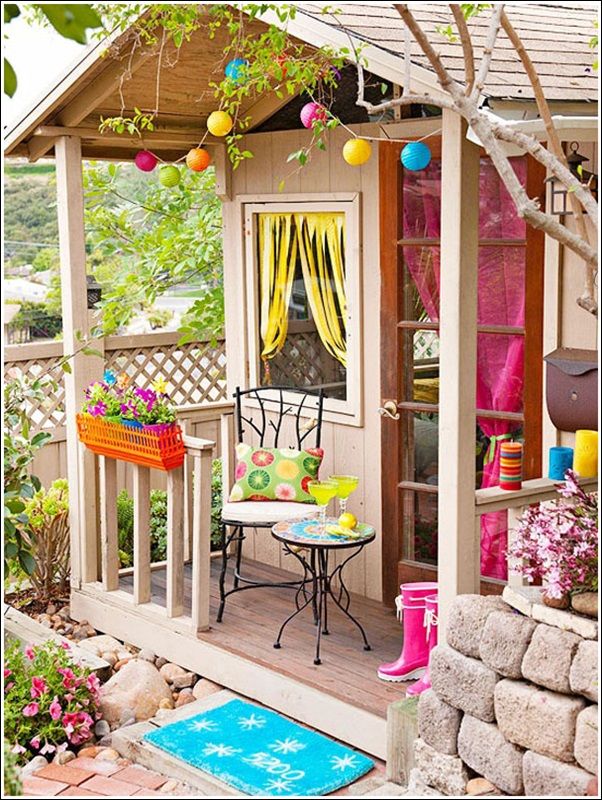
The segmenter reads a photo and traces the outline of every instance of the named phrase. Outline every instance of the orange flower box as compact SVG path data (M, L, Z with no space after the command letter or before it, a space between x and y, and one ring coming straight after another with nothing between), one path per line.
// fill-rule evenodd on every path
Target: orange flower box
M160 432L127 426L118 422L109 422L99 417L94 417L87 414L77 414L77 424L79 439L89 449L96 454L166 471L176 468L183 464L185 452L181 429L179 425L175 424Z

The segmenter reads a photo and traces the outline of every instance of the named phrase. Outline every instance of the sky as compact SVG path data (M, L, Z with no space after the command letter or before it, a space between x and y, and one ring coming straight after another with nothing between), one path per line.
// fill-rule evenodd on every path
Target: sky
M75 61L82 57L87 47L61 37L54 29L27 25L20 17L3 27L4 34L8 37L3 43L3 54L12 64L17 74L18 86L13 98L3 98L3 123L9 126L21 116L21 112L26 109L57 82L58 77Z

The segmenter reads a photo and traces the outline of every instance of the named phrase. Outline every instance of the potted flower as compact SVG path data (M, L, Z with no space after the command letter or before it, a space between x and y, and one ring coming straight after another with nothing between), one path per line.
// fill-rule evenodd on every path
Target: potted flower
M122 388L117 384L117 380L111 371L106 371L102 381L96 381L89 384L85 391L85 399L81 412L89 414L94 417L102 417L105 421L112 422L120 422L121 418L121 407L126 388Z
M565 483L557 486L560 498L556 501L527 508L520 518L515 533L515 539L508 550L508 555L517 561L512 572L523 575L530 584L539 579L544 582L543 602L558 608L567 608L571 601L571 597L581 593L598 591L598 505L596 496L585 492L581 487L574 472L568 469L565 476Z
M175 423L176 417L175 407L166 394L166 383L160 378L153 384L153 388L149 389L134 387L126 392L121 405L120 411L123 422L134 427L140 427L155 433L162 433Z

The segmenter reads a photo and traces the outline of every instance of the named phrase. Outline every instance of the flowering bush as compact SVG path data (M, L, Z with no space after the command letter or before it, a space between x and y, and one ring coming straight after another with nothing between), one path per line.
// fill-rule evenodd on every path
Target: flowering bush
M176 418L175 408L167 395L167 384L161 377L154 381L151 390L129 385L129 377L124 372L117 376L108 369L104 374L102 381L91 383L85 391L85 400L82 411L96 417L116 417L145 424L172 424Z
M5 651L4 672L4 734L13 752L23 761L33 754L47 755L80 745L92 737L94 724L100 717L98 709L100 683L96 675L74 663L66 647L51 641L38 646L28 647L22 653L18 642L13 642Z
M597 498L584 492L580 486L573 471L568 470L565 476L565 484L557 486L561 499L554 502L528 508L520 518L516 531L516 539L509 548L508 555L520 562L512 569L515 573L524 575L530 584L537 579L544 579L547 585L545 590L548 597L559 599L570 593L585 591L598 591L598 509Z

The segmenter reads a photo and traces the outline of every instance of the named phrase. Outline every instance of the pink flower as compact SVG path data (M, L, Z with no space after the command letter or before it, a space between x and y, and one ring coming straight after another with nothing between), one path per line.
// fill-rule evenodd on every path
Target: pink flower
M50 715L53 720L57 720L61 717L62 709L57 697L56 695L50 705L49 710Z
M55 750L59 751L60 749L51 744L50 745L46 739L45 744L40 750L40 755L44 755L49 754L55 752ZM66 744L63 746L59 746L63 748L61 749L66 749Z
M5 685L5 692L7 692L15 686L14 682L9 682L9 683Z
M28 660L33 660L35 657L35 653L33 647L29 645L25 647L24 652L25 655Z
M30 746L35 749L38 750L40 747L40 739L39 737L35 737L30 740Z
M60 644L61 647L66 650L70 650L71 646L69 642L67 641L61 641Z
M39 711L39 706L37 702L32 702L24 707L22 711L23 716L32 717L36 715Z
M4 668L4 679L8 678L12 673L10 669L6 668Z
M67 737L72 744L78 745L90 738L92 734L91 729L94 721L90 715L85 712L81 711L79 712L73 712L64 714L63 719L63 726L66 732Z
M12 747L11 752L14 754L21 754L26 752L26 748L18 744L16 744Z
M46 693L48 687L44 679L39 677L32 677L32 683L30 691L31 697L33 699L39 698L41 696Z
M70 668L61 668L56 671L63 676L63 685L65 689L72 689L77 688L83 683L84 679L82 678L77 678L76 676Z
M97 675L95 673L91 673L86 680L86 685L92 694L97 695L100 689L100 682Z

